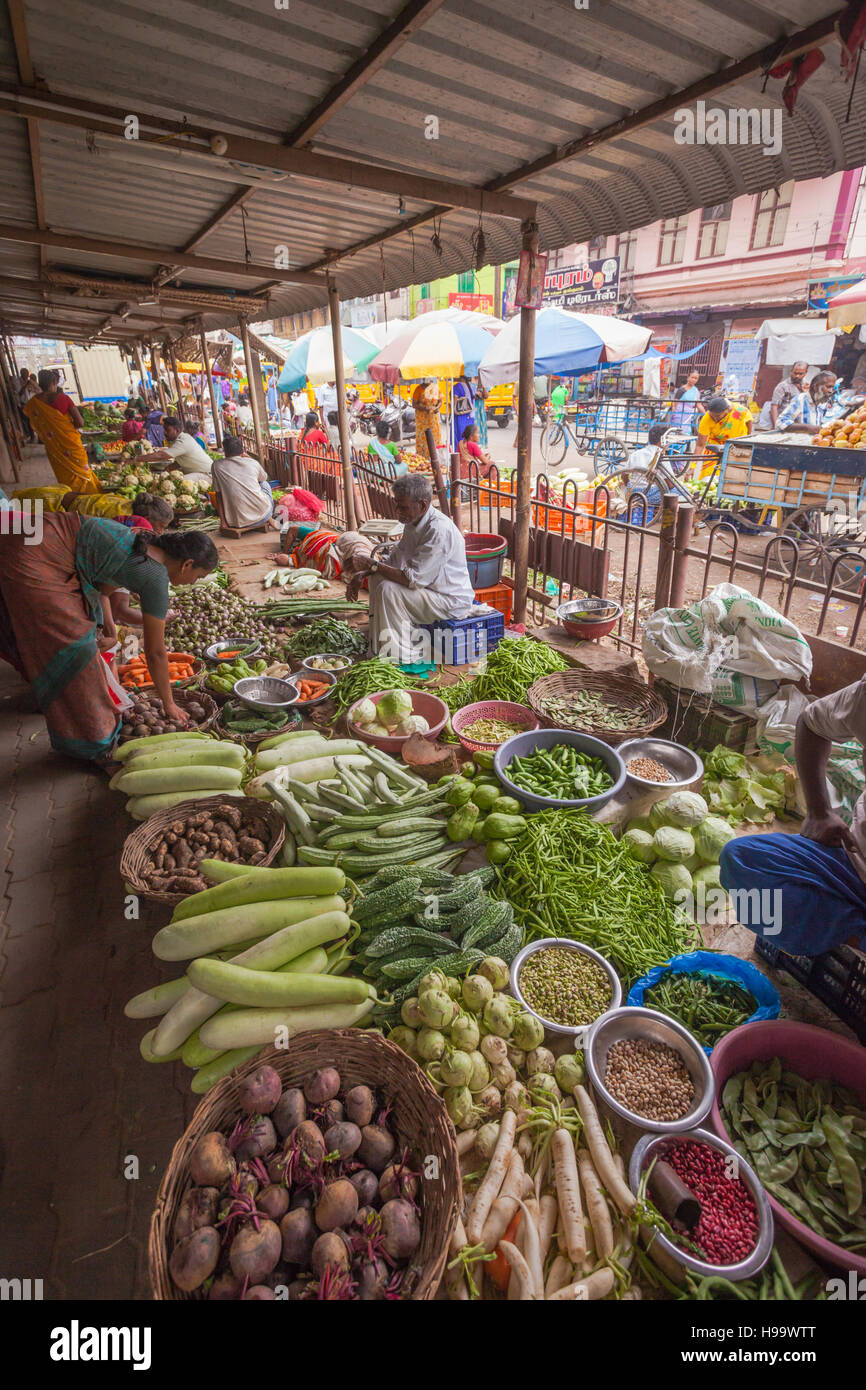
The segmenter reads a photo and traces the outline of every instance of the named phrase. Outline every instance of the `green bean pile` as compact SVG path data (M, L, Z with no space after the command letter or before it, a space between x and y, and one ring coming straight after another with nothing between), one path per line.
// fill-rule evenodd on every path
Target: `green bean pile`
M624 982L633 982L659 961L694 948L698 939L696 925L675 912L656 880L620 844L609 828L594 821L581 809L566 808L547 810L531 815L507 862L498 868L497 895L510 901L528 940L562 936L591 946L613 962Z
M524 636L504 638L487 658L485 671L474 678L436 691L437 695L445 701L451 713L471 703L494 700L525 704L527 691L532 684L543 676L568 669L568 663L546 644Z
M602 759L579 751L574 745L562 743L550 748L541 748L523 757L515 757L509 762L506 772L508 779L522 790L540 796L562 800L577 800L601 795L613 785L613 779Z
M404 672L391 662L377 657L354 664L339 681L334 689L333 700L340 715L358 700L380 691L402 689L415 689L424 687L427 683Z
M699 974L681 974L667 973L645 993L644 1004L679 1021L706 1047L712 1048L724 1034L743 1023L757 1010L757 1004L752 995L743 987L735 982Z
M754 1061L748 1071L733 1074L724 1085L721 1102L722 1115L734 1146L751 1163L765 1188L791 1213L819 1235L848 1250L866 1254L866 1210L862 1175L866 1167L866 1106L852 1090L826 1078L806 1080L777 1058Z

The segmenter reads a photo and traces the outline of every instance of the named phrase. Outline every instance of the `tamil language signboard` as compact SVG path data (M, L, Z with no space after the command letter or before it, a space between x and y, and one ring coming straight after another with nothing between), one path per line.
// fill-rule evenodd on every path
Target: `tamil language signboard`
M616 304L619 298L620 262L618 257L607 257L602 260L592 260L580 265L549 271L545 277L543 296L544 305L592 312L602 306Z

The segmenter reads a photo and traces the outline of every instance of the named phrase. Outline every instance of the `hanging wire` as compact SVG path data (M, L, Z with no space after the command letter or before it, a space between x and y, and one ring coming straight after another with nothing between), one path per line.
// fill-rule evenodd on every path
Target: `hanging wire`
M247 235L247 215L245 206L242 204L240 209L241 213L242 231L244 246L244 256L246 264L250 264L252 260L252 255L249 247Z
M433 220L434 229L430 239L431 245L437 257L441 259L443 255L443 247L440 233L441 227L441 217Z
M860 65L862 54L862 45L858 47L855 67L852 80L846 112L845 123L847 124L850 120L853 101L858 78Z
M480 270L486 262L486 239L483 228L483 193L477 227L472 235L471 242L476 270Z

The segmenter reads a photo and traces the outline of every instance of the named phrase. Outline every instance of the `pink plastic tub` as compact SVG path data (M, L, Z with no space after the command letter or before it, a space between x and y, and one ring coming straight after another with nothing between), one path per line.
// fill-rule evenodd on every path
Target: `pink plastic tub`
M824 1076L851 1089L866 1103L866 1048L816 1026L790 1021L774 1020L742 1025L725 1036L713 1049L710 1062L716 1081L716 1097L711 1114L712 1125L719 1136L731 1141L720 1112L719 1101L725 1083L732 1074L747 1069L753 1061L781 1057L807 1081ZM775 1220L821 1259L832 1265L866 1274L866 1257L855 1254L821 1237L785 1209L768 1193Z
M448 720L449 710L441 699L429 693L421 691L411 691L412 713L426 719L430 728L424 737L432 742L442 730ZM346 714L350 737L357 738L388 753L399 755L406 736L385 737L368 734L365 727L353 722L354 704ZM378 692L368 697L376 705L386 692Z

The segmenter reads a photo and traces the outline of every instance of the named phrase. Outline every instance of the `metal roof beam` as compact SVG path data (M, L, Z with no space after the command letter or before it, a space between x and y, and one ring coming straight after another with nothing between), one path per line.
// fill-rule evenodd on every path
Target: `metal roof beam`
M21 82L29 86L35 84L35 74L30 53L24 0L8 0L8 8L17 65ZM42 174L40 138L36 119L27 119L27 133L37 226L41 229L46 228ZM39 267L44 266L46 258L45 247L39 247Z
M194 269L222 274L231 277L261 280L266 276L275 283L302 284L326 288L322 275L300 270L277 270L266 266L179 253L168 248L158 248L77 235L69 235L3 222L0 226L0 240L97 254L122 259L153 262L162 265L170 262L186 269Z
M184 153L202 157L203 176L210 176L215 160L229 160L255 168L292 174L315 181L372 191L427 203L442 204L522 221L535 215L536 207L534 200L458 182L383 167L377 165L216 130L205 133L175 123L173 133ZM0 86L0 110L27 119L36 119L96 131L122 141L127 113L123 108L103 107L104 116L92 117L70 97L54 95L38 89L32 92ZM141 116L137 144L165 146L166 135L148 130L149 116ZM178 265L186 253L167 252L164 259ZM197 169L191 164L187 172L193 176ZM160 120L159 129L163 133L167 123Z

